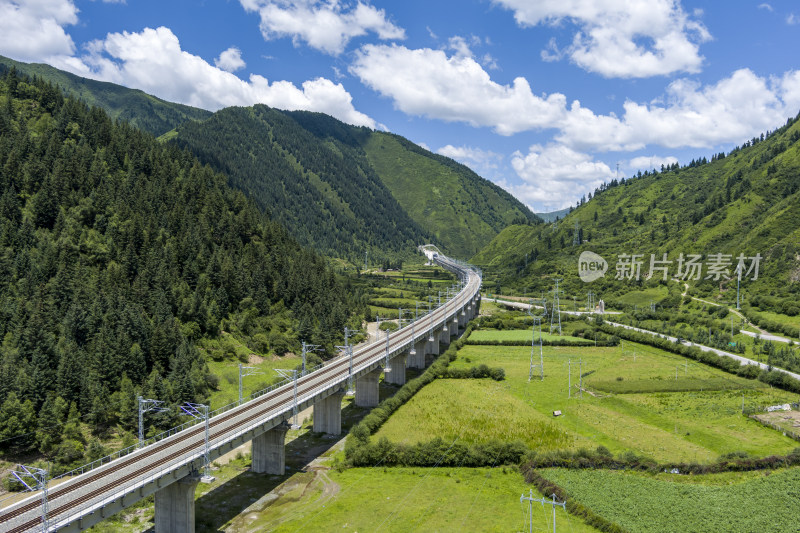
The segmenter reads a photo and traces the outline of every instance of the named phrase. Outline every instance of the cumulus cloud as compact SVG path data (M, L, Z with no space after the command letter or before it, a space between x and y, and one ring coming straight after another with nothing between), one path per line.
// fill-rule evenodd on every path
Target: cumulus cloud
M800 24L800 16L797 15L793 13L792 13L787 16L786 21L788 25L795 25Z
M623 104L624 113L621 119L614 115L598 115L574 102L559 128L558 141L580 150L637 150L649 145L658 145L670 148L687 147L711 147L721 143L736 142L780 124L789 116L795 115L800 104L800 73L796 71L787 72L782 78L769 79L761 78L748 69L741 69L713 85L703 86L691 81L682 79L674 81L667 87L665 104L645 104L628 101Z
M464 164L493 168L497 168L497 163L503 159L502 154L491 151L473 147L461 146L457 147L449 144L438 149L437 153L444 156L449 157Z
M260 29L264 39L269 40L286 37L291 37L295 45L304 42L311 47L332 55L341 54L347 45L353 38L365 35L369 32L375 33L382 40L405 39L405 31L388 20L385 11L359 1L354 5L336 0L239 0L246 11L259 13L260 19Z
M532 145L526 155L518 151L513 154L511 164L518 176L523 180L523 184L506 187L513 194L539 211L556 210L567 206L573 201L579 191L589 191L595 189L606 180L612 178L614 173L605 163L594 160L590 155L576 151L564 145L552 144L546 146Z
M426 48L413 50L402 46L368 44L359 50L349 70L366 85L384 95L393 99L395 107L406 113L449 121L465 122L475 126L489 126L501 135L508 135L531 129L553 127L562 118L566 104L566 98L560 94L538 96L534 95L528 82L522 77L516 78L512 85L502 85L494 82L480 64L470 57L459 55L448 57L444 51Z
M632 159L628 162L628 168L635 170L649 171L655 169L660 170L661 166L668 166L678 162L677 158L672 156L663 157L654 155L652 156L639 156Z
M42 0L28 1L0 0L0 49L4 55L20 61L47 61L57 58L66 58L74 54L75 46L73 40L62 27L76 24L78 20L78 10L71 0Z
M234 72L245 67L246 65L241 56L241 50L236 47L231 47L221 53L219 57L215 61L215 65L222 70L229 72Z
M543 53L545 60L556 60L566 53L580 68L609 77L644 77L681 72L699 72L704 58L699 54L699 45L712 37L702 23L686 14L677 0L538 0L534 2L527 0L493 0L498 4L513 11L518 25L525 26L574 24L577 28L571 43L560 52L553 41Z
M88 45L88 53L72 70L84 75L140 89L165 99L211 110L234 105L246 106L261 103L286 110L307 110L323 112L355 125L376 126L373 120L353 107L351 95L342 86L324 78L305 81L300 88L287 81L269 82L265 77L253 74L245 81L232 74L210 64L200 57L182 50L178 39L169 28L160 27L156 29L147 28L141 32L110 33L105 39L94 41Z

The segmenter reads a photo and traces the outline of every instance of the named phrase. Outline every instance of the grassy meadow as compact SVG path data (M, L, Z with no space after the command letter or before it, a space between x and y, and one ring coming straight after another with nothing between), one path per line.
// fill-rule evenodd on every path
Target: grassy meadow
M480 442L494 438L506 440L516 438L538 449L594 447L604 445L613 452L633 451L661 461L707 461L734 451L744 451L756 455L786 453L797 446L796 442L741 415L742 403L747 407L795 401L795 396L752 380L746 380L651 347L627 342L618 347L544 347L544 381L539 381L537 369L529 383L530 347L468 346L461 349L452 368L466 368L480 364L505 368L506 380L502 382L487 380L435 380L395 413L376 435L395 439L422 441L438 436ZM581 366L584 375L582 399L577 384ZM613 393L613 386L628 386L624 393ZM572 392L568 387L571 360ZM561 411L563 416L553 417L555 410Z

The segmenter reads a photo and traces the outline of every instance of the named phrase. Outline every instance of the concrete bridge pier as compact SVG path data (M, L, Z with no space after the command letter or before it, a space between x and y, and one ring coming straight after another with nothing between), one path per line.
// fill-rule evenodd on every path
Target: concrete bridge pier
M401 386L405 384L406 380L406 374L405 372L407 355L404 351L403 353L399 354L390 360L390 366L391 370L385 374L384 381L391 384Z
M357 378L356 381L355 404L360 407L374 407L378 405L379 401L379 378L382 371L381 367L376 369Z
M439 350L439 343L438 336L431 332L430 336L427 338L426 345L426 354L439 355L440 351Z
M448 325L445 325L439 333L439 343L446 346L450 344L450 329Z
M256 473L262 473L272 475L284 475L285 471L285 437L289 427L289 423L283 422L283 423L252 439L252 459L251 470Z
M458 324L459 332L465 328L468 321L468 320L465 309L461 308L463 309L458 313Z
M449 324L449 333L450 337L458 336L459 320L457 316L456 315Z
M408 364L409 368L421 369L425 368L425 352L427 341L424 339L414 343L414 354L409 355L408 360Z
M341 434L341 401L345 394L345 390L339 390L331 395L314 403L313 420L313 431L336 435Z
M200 474L195 471L187 476L155 492L155 533L195 533L195 489L201 478Z

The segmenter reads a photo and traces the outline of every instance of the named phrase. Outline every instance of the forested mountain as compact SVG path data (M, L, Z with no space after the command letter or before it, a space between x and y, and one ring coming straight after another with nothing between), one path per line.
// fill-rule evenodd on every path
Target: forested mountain
M63 96L59 89L41 80L20 79L12 69L0 78L0 336L0 449L23 451L36 448L63 465L82 458L81 431L65 429L81 420L101 432L118 422L130 430L135 422L135 392L172 403L204 400L213 382L196 342L217 337L222 330L235 331L242 341L268 352L274 343L292 348L300 338L328 346L338 339L352 305L323 258L301 247L278 223L268 219L242 193L229 188L227 177L201 165L191 154L124 123L114 123L104 111ZM284 330L273 320L278 314L288 326Z
M300 242L327 254L360 263L368 249L374 263L406 257L418 244L433 241L449 254L464 257L474 254L510 223L538 221L537 217L507 192L457 162L428 151L399 136L345 124L325 114L306 112L285 112L262 106L246 109L225 109L212 116L210 112L164 101L143 92L75 76L46 65L20 63L0 56L0 64L58 85L67 94L104 109L112 118L126 121L143 130L191 149L203 161L228 174L232 184L254 199L258 206L286 226Z
M126 121L140 129L157 136L173 129L184 122L204 119L210 116L211 112L185 105L165 101L139 90L131 89L116 84L87 79L55 68L45 64L30 64L19 62L0 56L0 64L6 68L14 67L18 73L32 77L39 77L59 86L67 95L79 98L88 105L103 108L112 118Z
M172 141L190 149L203 161L226 173L234 187L241 189L276 220L281 221L302 243L310 245L327 254L357 261L363 260L365 250L370 250L374 258L407 255L419 244L428 241L429 237L401 207L368 163L358 144L334 139L321 140L286 113L263 105L257 105L249 108L235 107L223 109L204 122L189 122L179 127ZM368 134L368 129L356 133Z
M612 182L599 189L559 222L538 226L517 225L508 228L472 259L475 263L487 267L506 286L539 290L551 289L553 277L564 277L568 290L613 293L624 285L630 290L631 282L613 282L618 254L643 254L642 279L649 271L650 253L662 259L664 252L672 262L669 276L676 275L678 254L700 254L707 263L710 254L730 254L729 280L708 278L705 269L699 281L689 279L689 284L700 294L712 295L727 291L735 300L736 282L733 272L739 254L751 257L761 254L758 280L742 282L742 289L752 295L772 296L795 302L800 292L800 116L777 130L749 140L729 153L700 158L683 167L677 165ZM578 278L578 257L584 249L596 252L609 262L609 271L602 280L584 285ZM577 224L580 244L573 247Z

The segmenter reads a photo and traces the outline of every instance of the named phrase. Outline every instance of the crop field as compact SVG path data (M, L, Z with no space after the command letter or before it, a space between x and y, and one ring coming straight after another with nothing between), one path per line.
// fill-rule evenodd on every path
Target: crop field
M457 440L470 443L481 443L497 440L509 442L520 441L532 448L547 450L561 449L569 445L571 438L544 414L528 408L523 400L508 393L507 383L484 380L447 380L439 379L424 388L411 401L399 409L376 434L378 438L385 436L393 441L421 442L438 435L447 441Z
M298 480L298 488L274 501L257 502L228 525L227 531L268 531L285 532L308 531L380 531L403 532L428 531L457 531L516 532L527 531L527 505L520 504L519 495L531 488L514 468L448 468L424 469L375 467L350 469L340 473L331 471L311 482L312 473L300 473L309 480ZM575 533L596 531L560 509L557 522ZM535 505L533 517L534 531L548 531L552 512L544 513Z
M532 333L531 329L511 330L501 330L481 329L473 332L470 336L470 340L481 341L531 341ZM548 331L549 328L546 326L542 328L542 337L544 341L564 340L589 344L594 342L587 339L566 335L560 336L555 334L551 335ZM535 336L537 343L539 338L539 332L537 327Z
M666 474L652 475L603 470L543 469L540 473L566 490L569 495L599 514L632 532L657 532L670 531L693 532L727 532L798 531L797 509L800 504L800 493L796 489L800 484L800 468L791 468L776 472L733 473L690 476Z
M797 446L797 442L742 415L742 402L747 407L768 405L796 400L796 396L754 381L736 377L653 348L625 342L624 347L544 347L544 381L539 381L537 370L529 383L530 347L466 346L461 350L452 368L466 368L481 364L506 369L506 381L476 380L435 380L395 413L376 435L396 439L402 436L417 441L446 435L476 441L481 431L498 438L509 438L523 422L537 429L527 442L540 442L547 447L562 446L567 449L588 448L604 445L615 453L630 450L663 461L703 461L715 459L722 454L741 450L756 455L788 452ZM593 384L623 383L627 381L636 385L624 394L611 394L594 389ZM576 386L581 365L585 377L583 398ZM665 387L670 381L674 392L654 392L654 387ZM573 388L569 398L570 361ZM562 416L552 417L555 410L562 411Z

